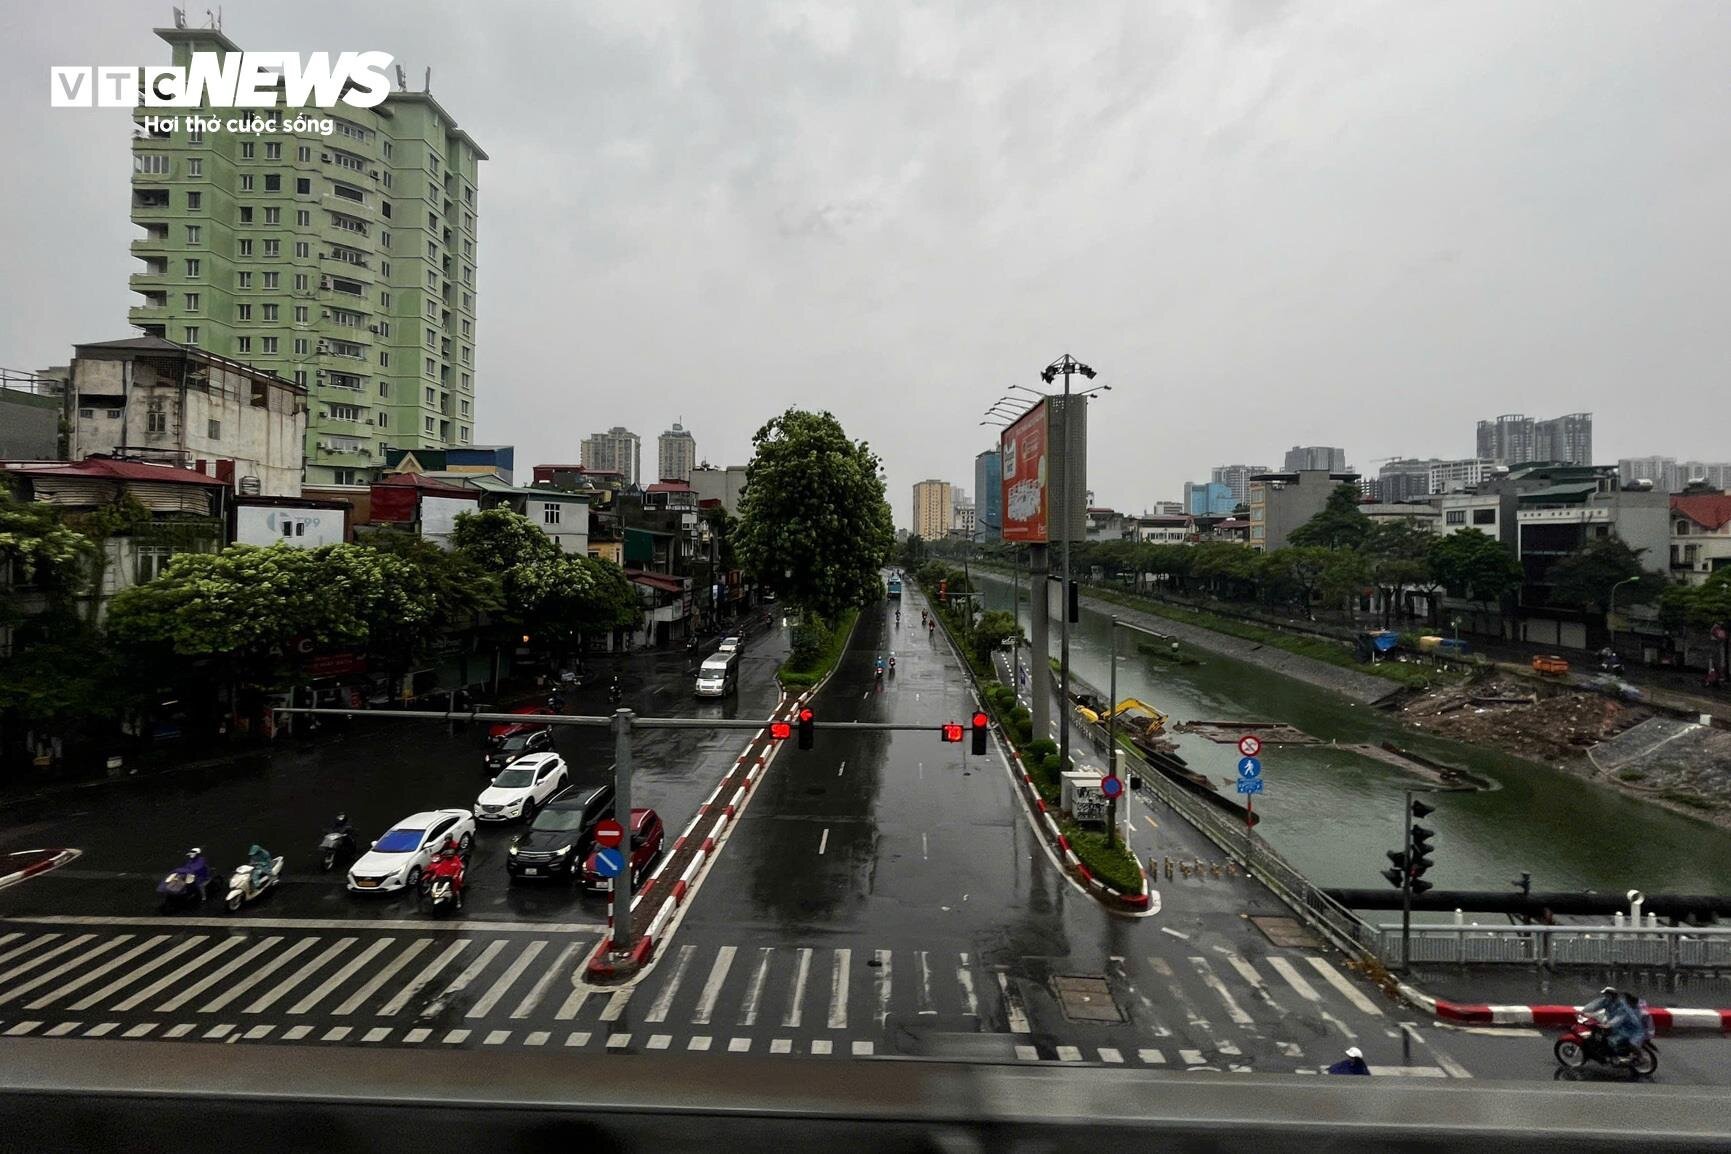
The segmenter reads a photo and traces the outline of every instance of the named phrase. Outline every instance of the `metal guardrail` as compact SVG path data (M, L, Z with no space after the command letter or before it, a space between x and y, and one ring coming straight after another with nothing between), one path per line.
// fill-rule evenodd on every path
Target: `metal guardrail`
M1416 962L1451 963L1503 963L1545 967L1582 966L1598 967L1625 966L1668 969L1731 969L1731 927L1668 927L1621 925L1509 926L1457 925L1414 925L1411 930L1411 959ZM1383 949L1399 950L1399 925L1377 926Z

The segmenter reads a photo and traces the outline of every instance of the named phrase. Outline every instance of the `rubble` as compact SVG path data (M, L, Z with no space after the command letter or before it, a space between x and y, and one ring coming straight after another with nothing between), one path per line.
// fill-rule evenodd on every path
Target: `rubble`
M1430 689L1406 701L1400 711L1403 718L1417 727L1456 740L1501 749L1519 756L1555 764L1582 758L1587 749L1653 716L1650 708L1616 701L1595 693L1565 690L1547 692L1535 690L1531 683L1508 677L1494 677L1471 684Z

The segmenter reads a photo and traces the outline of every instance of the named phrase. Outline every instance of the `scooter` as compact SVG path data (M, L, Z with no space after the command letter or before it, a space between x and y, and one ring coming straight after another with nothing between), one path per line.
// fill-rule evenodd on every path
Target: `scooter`
M465 869L461 855L452 854L435 859L422 875L420 901L434 917L463 909Z
M204 888L210 880L210 872L204 858L200 856L178 866L158 883L157 891L161 896L160 911L166 914L178 909L201 905L205 897Z
M1635 1078L1653 1076L1658 1066L1658 1050L1650 1040L1626 1054L1617 1054L1612 1047L1608 1029L1608 1019L1603 1012L1596 1011L1589 1013L1577 1013L1574 1026L1554 1044L1554 1054L1558 1062L1568 1070L1579 1071L1590 1061L1613 1069L1628 1069Z
M893 677L896 669L896 660L893 655L888 658L888 666L887 666L889 675Z
M356 856L357 848L352 832L335 830L324 833L318 848L321 869L325 872L331 872L339 863L351 860Z
M263 871L262 877L255 875L255 868L250 862L237 867L231 875L225 904L228 911L236 912L245 904L256 899L273 889L279 882L285 860L280 855L272 858L268 868Z

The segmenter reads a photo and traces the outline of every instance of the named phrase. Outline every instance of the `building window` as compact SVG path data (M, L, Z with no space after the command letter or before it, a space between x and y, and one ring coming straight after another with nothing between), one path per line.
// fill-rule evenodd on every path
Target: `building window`
M281 190L281 176L278 174L267 174L264 179L264 190L268 192L277 192Z
M282 524L282 532L284 537L287 538L294 535L295 523L285 519Z
M296 211L296 225L303 228L311 226L311 215L309 210L302 209Z
M424 374L429 377L435 376L437 369L433 358L425 358L424 365Z
M254 209L250 206L241 206L238 211L238 221L242 224L249 224L253 223L254 217Z
M279 226L281 218L280 208L272 207L266 207L264 210L264 224L268 226Z
M379 295L379 304L382 309L389 309L391 302L391 297L389 291L381 291Z
M249 238L243 238L237 242L237 256L250 258L254 252L253 241Z
M472 347L467 345L462 346L461 355L462 362L466 365L472 363Z
M189 211L200 211L202 208L202 192L198 191L188 191L186 194L186 206Z
M426 286L428 290L436 292L438 287L438 276L435 271L429 270L426 275Z
M391 331L389 321L381 320L377 326L378 335L382 337L389 337Z
M195 345L199 344L200 338L200 329L196 326L187 326L185 330L185 343L189 345Z
M465 444L470 443L470 430L466 427L459 427L459 442Z
M278 351L278 338L273 336L266 336L261 339L262 352L265 354L276 354Z
M471 378L469 374L465 373L460 375L460 382L461 388L467 391L471 390L472 384Z
M252 289L252 272L248 271L242 271L237 274L237 288L242 289Z
M79 417L82 419L94 419L94 408L79 408Z
M174 556L174 550L169 546L137 546L134 551L135 561L135 583L144 584L154 580L163 574Z
M293 343L293 353L298 356L309 355L310 353L309 343L307 339L302 337L296 337Z
M202 144L204 141L204 135L201 127L196 129L189 129L188 136L188 142L192 144Z
M389 231L381 230L380 239L381 248L388 250L391 246L392 235Z
M381 350L379 354L379 363L381 368L388 368L390 363L389 351Z
M429 435L435 433L435 421L433 417L429 416L424 418L424 432Z
M437 402L435 389L431 387L425 387L425 404L429 406L434 406Z
M338 485L354 485L358 483L357 470L352 468L335 468L332 472L332 483Z
M300 195L310 195L311 191L311 181L307 178L297 178L296 183L296 193Z
M147 433L160 434L167 432L167 415L165 411L160 409L152 409L147 412Z
M272 271L268 271L263 274L263 288L267 290L275 290L279 287L280 273Z
M561 522L561 507L555 503L544 503L543 508L543 525L558 526Z
M297 241L294 246L294 256L298 259L310 259L310 246L309 242L301 241Z
M252 319L252 312L253 306L249 303L237 304L237 320L250 322Z
M168 157L163 154L134 154L134 172L157 175L166 175L169 171Z
M242 192L250 192L254 191L254 177L250 174L244 174L239 177L239 190Z
M236 353L247 354L252 351L251 340L251 336L238 336L236 339Z
M377 417L377 424L379 428L383 429L388 427L389 423L389 412L380 412Z
M294 380L297 385L303 387L307 386L307 371L298 368L294 373Z
M460 415L467 418L471 412L471 402L467 399L461 399L459 402Z
M301 145L297 147L297 161L303 163L311 162L312 157L312 151L309 145Z
M189 158L187 161L187 176L193 178L202 178L202 158Z
M263 320L267 323L276 323L279 319L279 305L272 303L267 303L263 305Z
M329 411L331 419L353 422L359 422L362 418L362 411L359 406L342 404L332 404Z
M255 157L255 144L250 141L243 141L240 147L240 158L249 160Z
M221 439L221 424L220 420L210 418L207 422L207 438L214 441Z
M1495 525L1497 520L1497 510L1492 508L1474 509L1472 520L1474 525Z
M196 293L187 293L185 296L185 307L188 312L197 311L200 306L200 294Z
M425 332L425 342L427 347L432 348L437 346L437 334L435 330L428 328Z
M276 258L280 256L280 241L275 239L267 239L263 241L263 255L267 258Z
M427 243L427 258L434 261L438 261L438 247L436 242L429 240Z
M381 142L382 152L383 158L387 160L391 159L393 155L393 147L392 142L386 140Z
M299 273L294 275L294 291L299 292L304 292L308 291L310 282L308 274ZM266 274L274 276L276 274Z
M264 155L266 160L280 160L282 156L282 145L278 142L266 142Z
M309 310L307 306L294 306L294 322L298 324L305 324L309 323Z
M186 225L186 241L188 245L197 245L202 243L202 231L201 226L195 225Z
M1451 510L1445 510L1444 516L1445 524L1452 525L1464 525L1466 522L1466 511L1463 509L1453 509Z
M461 330L462 334L465 338L472 335L472 331L471 322L467 319L461 320Z

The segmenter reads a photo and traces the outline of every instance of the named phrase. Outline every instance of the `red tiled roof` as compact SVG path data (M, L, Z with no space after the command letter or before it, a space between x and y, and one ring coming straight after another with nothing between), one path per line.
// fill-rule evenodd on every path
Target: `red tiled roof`
M1671 510L1682 514L1702 527L1716 531L1731 520L1731 494L1723 493L1698 493L1671 496Z
M630 581L667 592L675 593L682 592L684 587L681 579L661 574L627 570L627 576Z
M661 481L648 486L645 491L651 493L693 492L692 486L685 482L679 481Z
M97 458L76 462L30 462L4 463L3 467L17 473L40 476L65 476L200 485L226 489L227 483L203 473L181 467Z
M426 492L479 500L479 494L475 489L450 484L441 480L418 474L391 474L375 482L375 486L404 487L416 488Z

